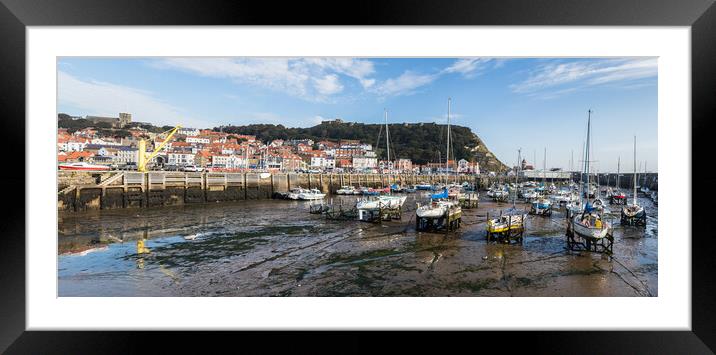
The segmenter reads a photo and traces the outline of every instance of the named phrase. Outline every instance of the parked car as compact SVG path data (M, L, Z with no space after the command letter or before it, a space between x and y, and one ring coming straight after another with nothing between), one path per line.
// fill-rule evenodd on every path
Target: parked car
M204 168L199 166L193 165L186 165L188 166L184 166L182 170L186 172L200 172L204 171Z

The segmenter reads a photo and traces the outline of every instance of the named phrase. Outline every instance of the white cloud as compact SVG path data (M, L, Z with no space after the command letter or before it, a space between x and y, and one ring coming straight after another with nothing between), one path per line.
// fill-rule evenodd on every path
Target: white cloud
M413 94L417 88L431 83L439 77L439 74L418 74L410 71L406 71L398 77L388 79L380 83L373 87L374 92L382 96L394 96Z
M466 59L460 59L455 62L450 66L444 69L444 73L458 73L462 75L467 78L472 78L476 76L487 68L487 64L493 59L489 58L468 58Z
M382 96L392 96L409 95L415 93L418 88L429 84L438 79L444 75L455 74L459 74L466 78L471 79L488 69L488 63L493 62L493 58L465 58L463 59L458 59L449 66L432 74L420 74L410 71L406 71L398 77L388 79L373 86L371 91ZM497 64L493 67L498 68Z
M530 74L529 78L519 83L510 86L514 93L535 93L556 90L546 95L553 96L561 92L565 93L588 87L620 82L632 83L637 80L655 77L657 73L657 58L639 58L635 59L609 59L590 61L583 61L552 63L540 66ZM572 85L572 90L564 87L568 85Z
M181 109L171 105L154 96L151 92L134 88L109 83L90 80L82 80L62 71L58 71L58 99L60 104L68 105L84 111L89 115L95 115L116 117L120 111L132 113L134 121L148 122L158 125L171 125L182 124L186 126L198 126L205 127L213 123L189 118L183 114Z
M313 78L314 84L315 89L322 95L332 95L342 91L344 87L341 85L337 75L333 74L329 74L321 78Z
M342 91L343 87L338 74L353 78L359 82L363 88L371 87L376 81L369 77L374 74L374 67L372 62L367 60L348 58L167 58L151 64L155 67L180 70L208 77L221 78L227 78L237 82L275 90L311 101L321 101Z
M326 58L305 58L304 62L310 65L314 65L318 67L336 72L353 78L359 81L363 88L369 88L375 83L375 79L369 79L375 73L374 64L368 60L349 58L334 58L328 57Z

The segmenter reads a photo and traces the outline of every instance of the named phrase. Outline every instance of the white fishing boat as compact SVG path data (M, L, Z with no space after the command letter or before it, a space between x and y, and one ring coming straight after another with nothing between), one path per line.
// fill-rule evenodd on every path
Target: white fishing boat
M366 198L359 200L356 204L356 208L360 210L374 210L384 208L398 208L402 207L406 200L407 196L380 195L379 195Z
M416 210L416 215L421 218L437 218L445 216L450 212L455 211L460 208L458 204L454 201L436 200L438 201L433 201L429 204L420 206L420 204Z
M299 200L300 198L300 194L307 192L309 191L300 187L296 187L298 188L292 188L289 192L286 197L289 199L295 200Z
M533 189L529 189L524 192L523 191L523 195L524 199L528 200L532 200L538 197L539 196L537 192Z
M309 189L311 190L304 191L298 194L298 198L301 200L316 200L323 199L326 195L319 190L317 189Z
M341 188L336 191L336 194L341 195L351 195L358 194L361 192L357 190L352 186L341 186Z

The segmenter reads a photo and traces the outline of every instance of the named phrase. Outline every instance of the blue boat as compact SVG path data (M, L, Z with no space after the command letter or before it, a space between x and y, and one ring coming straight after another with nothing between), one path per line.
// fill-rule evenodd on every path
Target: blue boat
M449 189L445 188L444 189L441 193L433 194L431 195L431 199L447 199L448 197L448 190Z

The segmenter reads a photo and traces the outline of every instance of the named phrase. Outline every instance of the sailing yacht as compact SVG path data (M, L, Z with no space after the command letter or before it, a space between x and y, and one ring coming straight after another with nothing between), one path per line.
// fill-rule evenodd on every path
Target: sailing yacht
M626 203L626 196L620 189L619 179L620 175L620 157L618 160L618 166L616 179L615 188L611 192L610 197L610 203L618 205L622 205Z
M450 137L450 113L451 99L448 98L447 132L446 161L446 186L442 193L435 194L431 195L431 203L426 205L420 206L416 209L416 215L421 218L434 218L447 215L451 213L461 213L461 208L458 201L449 201L449 192L447 186L449 182L447 179L447 173L449 169Z
M581 205L585 206L580 213L575 213L571 221L571 227L573 232L582 238L595 239L599 239L603 238L609 234L610 227L609 223L603 220L601 215L588 201L582 201ZM589 176L589 152L591 129L591 110L588 110L588 117L587 135L584 164L584 176L586 176L586 181L583 181L585 190L590 188L588 174Z
M552 202L550 199L543 195L538 198L532 202L530 214L534 214L541 215L551 214L551 210ZM545 150L545 154L543 162L543 167L544 181L546 184L546 147Z
M378 192L374 195L357 201L356 208L360 210L375 210L383 208L397 208L402 207L408 196L396 196L392 195L392 192L400 188L395 184L385 189L379 190L373 190ZM386 167L390 170L390 147L389 136L388 115L387 110L384 110L384 114L386 133L386 144L387 156ZM382 193L386 193L389 195L377 195L382 192Z
M622 208L621 219L622 224L633 225L639 225L646 226L646 215L643 207L638 205L637 201L636 172L636 135L634 138L634 170L633 179L634 177L633 186L633 200L631 204L629 204Z

